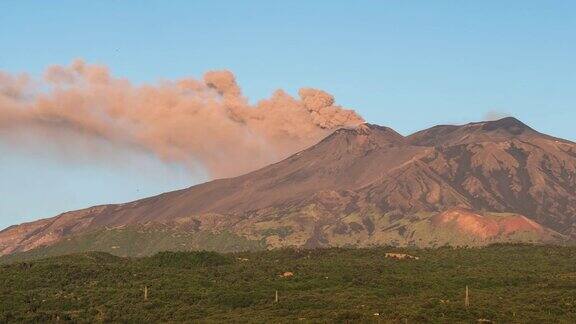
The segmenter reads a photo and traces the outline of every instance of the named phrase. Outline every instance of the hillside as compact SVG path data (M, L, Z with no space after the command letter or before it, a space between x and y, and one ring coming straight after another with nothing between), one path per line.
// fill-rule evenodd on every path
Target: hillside
M48 246L61 246L67 241L85 241L82 237L112 231L164 236L162 240L184 235L194 237L180 245L168 244L172 250L205 248L220 251L296 246L301 247L353 246L362 247L391 244L401 246L484 245L496 242L568 243L576 238L576 143L539 133L512 117L500 120L456 126L439 126L405 137L387 127L365 124L355 128L337 130L317 144L284 160L240 177L216 180L196 186L125 204L99 206L63 214L56 217L11 227L0 232L0 255L27 251ZM122 255L144 255L156 252L152 249L134 250L105 241L96 249ZM206 245L203 238L230 234L231 243L215 247Z
M0 322L35 322L64 321L87 322L172 322L176 321L225 322L284 322L289 321L334 322L354 321L409 322L477 322L481 319L498 323L576 323L576 249L572 247L497 245L475 249L460 249L446 248L421 250L389 248L358 249L282 250L221 255L207 252L163 253L140 259L127 259L94 252L0 266ZM388 252L408 253L419 260L398 260L385 257ZM469 289L470 308L463 306L466 285ZM148 288L148 299L144 300L144 287ZM292 272L292 276L280 276L286 272ZM278 290L278 302L274 301Z

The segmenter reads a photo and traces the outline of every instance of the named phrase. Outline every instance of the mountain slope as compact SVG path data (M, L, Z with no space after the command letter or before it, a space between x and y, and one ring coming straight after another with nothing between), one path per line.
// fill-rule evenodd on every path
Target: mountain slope
M479 245L497 241L561 242L576 238L576 144L539 133L515 119L507 118L499 121L475 123L461 126L439 126L405 137L386 127L365 124L357 128L337 130L319 143L280 162L239 177L219 180L125 204L99 206L63 214L53 218L12 227L0 232L0 255L57 244L65 239L104 229L136 228L145 232L196 233L200 235L228 232L265 247L295 246L366 246L384 244L431 246L447 244ZM482 225L486 218L503 217L508 223L525 225L527 220L535 222L536 226L519 226L510 231L499 221L487 221L496 232L488 237L476 237L449 222L436 222L438 215L455 210L467 210Z
M475 123L456 128L450 127L438 127L411 135L407 140L415 145L435 145L436 153L427 159L426 163L455 189L466 197L471 207L477 209L504 212L513 212L529 216L540 223L568 235L576 236L576 143L552 137L537 132L512 117L493 122Z

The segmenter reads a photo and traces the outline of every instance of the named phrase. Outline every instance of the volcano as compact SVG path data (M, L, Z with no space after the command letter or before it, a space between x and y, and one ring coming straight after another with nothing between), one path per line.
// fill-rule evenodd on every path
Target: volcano
M145 255L161 250L209 249L223 251L264 248L392 245L429 247L446 245L473 246L501 242L567 243L576 240L576 143L542 134L512 117L499 120L457 125L439 125L405 137L389 128L371 124L339 129L313 146L277 163L235 178L221 179L125 204L105 205L64 213L55 217L10 227L0 232L0 253L4 255L19 252L42 255L87 250L101 250L121 255Z

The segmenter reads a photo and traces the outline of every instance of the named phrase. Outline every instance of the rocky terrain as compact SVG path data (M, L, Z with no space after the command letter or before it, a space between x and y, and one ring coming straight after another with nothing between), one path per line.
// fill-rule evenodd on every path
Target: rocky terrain
M144 250L138 247L153 234L164 249L197 249L236 250L256 248L397 245L403 246L482 245L497 242L526 242L567 243L576 239L576 143L540 133L512 117L494 121L457 125L436 126L405 137L386 127L364 124L356 128L339 129L315 145L284 160L239 177L216 180L181 190L124 204L98 206L62 214L55 217L10 227L0 232L0 254L29 251L40 248L47 252L67 243L73 251L97 249L123 255L141 255L155 252L154 246ZM132 233L130 243L119 238ZM210 244L205 240L227 240L218 244Z

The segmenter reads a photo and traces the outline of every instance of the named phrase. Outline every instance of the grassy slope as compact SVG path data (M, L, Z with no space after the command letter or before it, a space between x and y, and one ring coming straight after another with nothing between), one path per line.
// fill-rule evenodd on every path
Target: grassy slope
M455 249L449 248L418 250L392 249L420 256L419 260L399 261L385 258L383 254L393 248L362 249L280 250L221 255L207 252L163 253L150 257L131 259L115 257L105 253L88 253L0 266L0 321L40 321L69 319L83 321L176 321L189 320L262 322L267 321L289 321L303 319L311 321L354 320L362 319L391 321L476 322L479 318L503 322L576 322L576 247L564 247L515 245L497 245L479 249ZM464 288L470 286L471 306L468 310L463 307ZM295 272L292 278L281 278L277 275L286 271ZM145 285L149 287L149 299L144 302L142 290ZM280 301L274 304L274 293L279 290Z
M260 250L265 249L264 243L247 239L228 232L217 233L199 232L192 233L169 230L145 230L133 228L126 228L122 229L102 229L67 238L53 245L37 248L26 252L13 254L0 257L0 264L18 261L23 261L89 251L97 251L110 253L114 255L135 257L148 256L163 251L200 250L233 252L251 250Z

